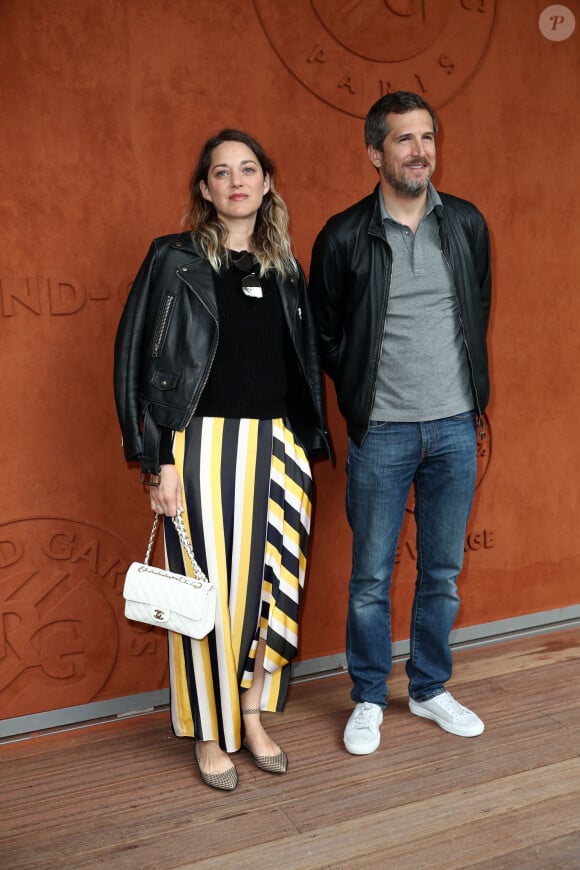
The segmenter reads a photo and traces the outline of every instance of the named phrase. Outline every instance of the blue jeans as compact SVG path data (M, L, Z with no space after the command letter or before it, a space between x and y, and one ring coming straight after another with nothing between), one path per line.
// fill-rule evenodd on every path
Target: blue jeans
M466 526L473 498L476 473L476 429L474 412L468 412L454 417L419 423L372 423L362 448L350 441L347 462L347 515L353 534L353 553L347 624L347 662L353 685L351 696L355 702L367 701L386 707L387 681L392 666L390 588L398 541L410 488L414 485L417 558L417 574L410 630L410 654L406 665L410 697L418 701L427 700L444 691L444 684L451 676L452 666L449 637L459 606L456 579L462 567Z

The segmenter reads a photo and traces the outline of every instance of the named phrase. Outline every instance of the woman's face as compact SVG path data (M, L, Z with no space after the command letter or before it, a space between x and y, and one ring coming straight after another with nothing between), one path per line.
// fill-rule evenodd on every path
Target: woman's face
M270 190L270 180L268 175L264 173L253 151L245 143L234 141L222 143L213 150L206 184L203 180L200 184L201 195L213 204L220 219L229 229L233 229L237 221L245 221L250 223L252 228L264 196Z

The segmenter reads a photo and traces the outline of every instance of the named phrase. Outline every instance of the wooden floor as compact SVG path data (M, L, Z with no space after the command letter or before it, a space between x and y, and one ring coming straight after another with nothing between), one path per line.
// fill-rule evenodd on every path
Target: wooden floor
M342 749L342 733L350 708L348 676L342 674L293 685L284 716L266 716L271 734L284 746L291 760L288 774L280 778L258 771L244 751L236 758L241 783L233 794L221 793L202 786L192 763L192 741L172 737L166 712L0 745L1 830L0 867L4 870L19 868L235 868L386 868L390 870L474 868L538 870L580 869L580 630L576 628L456 652L452 689L459 700L476 709L486 722L486 733L474 739L455 737L408 713L403 665L397 663L391 685L391 702L384 719L381 748L371 756L353 758Z

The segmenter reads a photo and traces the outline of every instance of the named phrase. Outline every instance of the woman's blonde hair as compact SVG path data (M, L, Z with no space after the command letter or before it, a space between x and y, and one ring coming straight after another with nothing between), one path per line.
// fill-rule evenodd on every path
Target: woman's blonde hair
M264 174L269 176L270 189L265 195L257 214L252 240L252 251L259 263L261 276L272 269L282 278L296 275L298 270L291 248L291 242L288 230L288 212L287 207L275 188L275 165L258 142L246 133L233 129L225 129L206 141L202 148L190 182L190 202L183 224L189 226L193 236L216 272L229 264L229 253L227 247L227 229L219 219L214 204L202 197L200 182L207 184L213 150L224 142L242 142L253 152Z

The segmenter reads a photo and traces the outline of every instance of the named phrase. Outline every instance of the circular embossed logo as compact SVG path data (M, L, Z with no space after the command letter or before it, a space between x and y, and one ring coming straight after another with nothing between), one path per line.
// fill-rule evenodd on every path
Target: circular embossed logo
M125 620L122 590L128 563L123 542L108 531L74 520L58 518L29 518L0 525L0 708L5 719L158 688L166 670L165 633Z
M400 89L410 90L421 94L437 109L459 91L474 73L483 55L491 34L495 10L495 0L295 0L291 3L280 3L275 0L254 0L259 19L276 53L292 73L316 96L338 109L354 116L365 117L371 105L384 94Z

